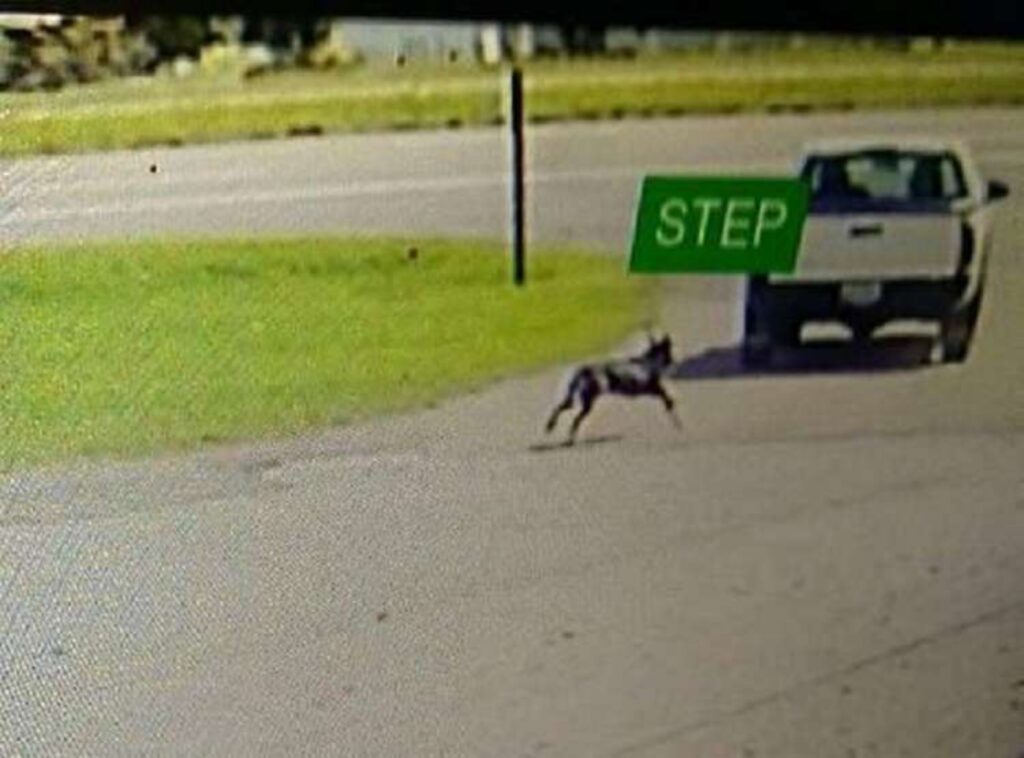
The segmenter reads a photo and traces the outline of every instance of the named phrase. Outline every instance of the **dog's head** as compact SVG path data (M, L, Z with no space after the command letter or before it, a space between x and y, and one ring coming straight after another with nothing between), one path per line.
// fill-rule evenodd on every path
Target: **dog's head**
M668 334L663 335L660 339L655 339L653 335L648 332L648 340L649 344L643 355L643 359L659 371L663 371L673 364L673 360L672 352L673 348L671 338Z

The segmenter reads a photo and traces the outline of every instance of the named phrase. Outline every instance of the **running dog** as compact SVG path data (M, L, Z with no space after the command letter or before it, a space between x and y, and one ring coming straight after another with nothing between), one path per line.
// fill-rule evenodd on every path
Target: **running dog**
M681 428L681 423L675 411L675 403L661 383L662 375L672 364L672 340L667 334L658 340L648 334L649 346L642 354L628 359L599 364L581 366L572 376L564 400L552 411L545 428L547 434L554 430L561 414L570 409L578 402L580 410L571 423L570 434L566 444L573 445L581 423L591 411L596 400L602 394L622 395L627 397L652 396L660 398L675 425Z

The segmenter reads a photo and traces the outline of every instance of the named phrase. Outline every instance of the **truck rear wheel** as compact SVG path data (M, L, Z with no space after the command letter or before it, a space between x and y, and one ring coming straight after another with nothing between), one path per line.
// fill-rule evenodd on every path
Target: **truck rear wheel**
M969 353L970 347L980 310L981 298L980 293L968 307L950 314L942 321L940 333L941 359L943 363L961 363L965 361Z
M758 368L767 366L771 363L773 348L771 333L766 329L761 319L753 308L749 304L744 310L744 323L743 338L741 346L741 361L744 366L750 368Z
M773 342L788 348L799 348L802 328L802 323L797 320L788 319L786 320L777 322L771 325L770 330L773 336Z
M773 349L770 343L766 343L758 344L745 341L742 346L741 353L741 361L743 366L747 368L763 368L769 366L772 360Z

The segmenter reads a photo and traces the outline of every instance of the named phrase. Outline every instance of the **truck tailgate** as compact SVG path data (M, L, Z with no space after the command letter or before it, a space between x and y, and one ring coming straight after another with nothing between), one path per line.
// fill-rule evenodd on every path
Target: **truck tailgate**
M807 216L795 271L791 274L778 274L771 277L772 281L876 281L904 278L941 278L953 276L960 256L961 220L956 213L903 214L882 213L878 214L812 214Z

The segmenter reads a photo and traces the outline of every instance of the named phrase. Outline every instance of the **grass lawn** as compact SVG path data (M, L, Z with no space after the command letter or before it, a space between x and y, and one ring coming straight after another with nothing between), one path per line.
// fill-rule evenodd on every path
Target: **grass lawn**
M287 134L450 126L495 123L502 119L503 74L466 63L452 65L422 64L399 69L376 65L326 72L283 72L245 81L222 76L120 80L70 88L56 93L0 93L0 156L282 136ZM785 50L730 54L698 53L645 57L637 60L541 61L526 66L526 115L535 121L570 118L620 118L629 116L685 113L1007 104L1024 103L1024 46L976 45L937 51L899 52L875 49Z
M428 404L501 376L606 349L640 323L650 309L650 289L626 277L621 260L574 251L546 251L531 258L528 287L519 291L510 284L507 261L498 244L462 241L310 238L281 240L172 241L39 247L6 252L0 259L0 351L0 416L4 424L0 468L99 454L129 455L217 440L289 433L316 425L339 424L378 413ZM419 249L414 261L407 254L412 244Z

